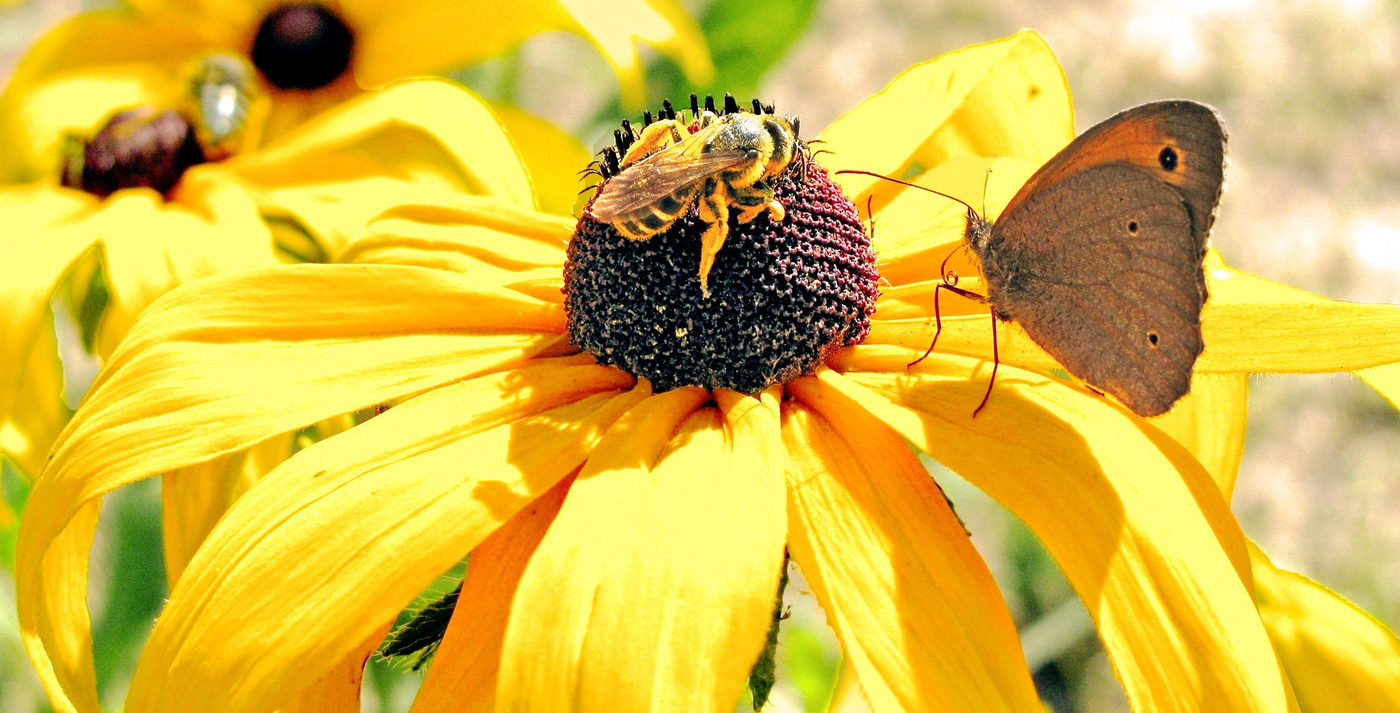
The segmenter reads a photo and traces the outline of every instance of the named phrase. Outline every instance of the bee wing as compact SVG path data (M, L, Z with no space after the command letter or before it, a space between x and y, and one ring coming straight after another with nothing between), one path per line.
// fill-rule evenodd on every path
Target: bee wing
M682 142L630 166L604 183L600 194L593 204L590 212L594 220L601 222L612 222L623 216L656 203L682 187L704 179L749 159L749 152L742 150L720 150L701 153L693 150Z

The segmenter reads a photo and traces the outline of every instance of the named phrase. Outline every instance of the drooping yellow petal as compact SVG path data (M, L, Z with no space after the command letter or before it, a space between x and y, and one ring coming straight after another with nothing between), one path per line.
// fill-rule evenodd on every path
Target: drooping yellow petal
M1284 680L1247 589L1248 562L1239 528L1211 477L1178 443L1113 405L1047 379L1003 367L989 405L975 418L971 417L984 385L953 374L960 360L935 356L929 373L904 376L885 373L819 374L824 387L849 408L866 408L919 447L971 481L1022 518L1055 557L1093 617L1130 702L1146 711L1283 711L1289 706Z
M20 553L25 547L25 530L33 502L32 493L21 522L16 567L16 604L22 639L39 679L49 693L51 706L61 713L100 713L93 661L93 642L86 604L88 579L87 565L100 511L100 501L88 502L73 513L66 528L48 543L48 556L41 561L26 558ZM34 616L35 607L42 607L41 614Z
M361 709L360 697L363 681L365 664L389 630L387 624L374 632L358 647L353 648L334 668L320 677L308 688L300 693L291 701L280 706L277 713L359 713Z
M1236 371L1317 373L1356 370L1400 362L1400 305L1366 304L1331 300L1228 268L1213 253L1207 257L1207 273L1210 296L1202 316L1202 329L1206 348L1195 365L1198 371L1229 372Z
M70 559L68 553L91 545L70 543L75 528L68 523L87 504L124 484L244 449L275 434L516 362L551 343L563 327L558 308L500 289L476 290L446 272L403 267L306 265L225 275L198 281L170 294L151 307L107 365L58 446L48 471L31 492L19 538L17 601L26 644L41 673L48 665L48 646L78 648L86 632L85 600L87 555ZM44 680L50 691L78 674L64 670ZM52 629L63 643L38 639Z
M695 409L710 397L707 392L689 387L651 398L619 421L587 463L520 582L504 640L496 711L732 711L746 676L760 652L776 596L786 526L777 402L772 392L759 399L722 391L715 394L721 409Z
M448 69L503 53L533 34L550 30L568 30L582 35L601 51L618 74L624 103L635 110L645 97L643 66L635 43L644 42L676 60L689 79L698 86L710 83L713 70L702 32L675 0L613 0L604 4L587 0L527 0L475 2L422 2L406 3L381 0L348 0L342 3L353 26L367 29L358 35L356 76L363 85L373 87L399 77ZM453 28L449 41L424 41L441 35L444 27Z
M1074 123L1068 87L1062 71L1046 42L1034 32L1024 31L1008 38L959 50L905 71L881 91L835 121L821 136L835 154L821 159L829 169L861 169L903 179L910 168L934 166L958 154L970 154L988 157L1019 157L1039 164L1047 160L1074 138ZM861 197L869 190L882 191L875 178L857 175L835 176L848 196Z
M556 516L573 479L565 479L521 511L472 551L459 598L448 627L409 713L489 713L495 710L496 684L503 638L517 586L527 564Z
M162 502L161 534L168 582L177 582L190 559L218 520L237 499L255 482L292 453L293 434L282 434L257 444L246 450L218 457L212 460L171 471L163 476L161 492Z
M0 182L9 183L42 179L56 185L61 163L60 142L65 132L74 131L90 138L113 113L144 104L168 107L182 87L172 70L211 48L207 40L194 34L183 17L141 18L124 9L83 13L52 29L22 57L0 100Z
M867 413L825 396L815 379L805 378L787 385L799 403L784 413L792 554L826 610L876 710L923 711L1041 711L1021 650L1014 624L993 578L939 489L899 435Z
M1244 373L1197 373L1192 377L1191 391L1165 415L1151 420L1153 425L1170 435L1189 450L1210 474L1227 500L1231 497L1243 451L1247 416L1248 375Z
M1276 567L1257 547L1250 545L1259 611L1303 710L1313 713L1344 713L1400 710L1400 641L1384 624L1328 589L1300 575Z
M592 154L575 138L545 120L509 106L497 104L492 107L513 141L523 163L530 174L540 209L548 213L568 216L579 199L579 192L583 185L579 174L593 159Z
M368 220L394 205L423 201L425 192L458 192L495 197L527 208L535 205L530 180L511 141L490 109L467 90L446 80L420 79L398 82L326 112L259 151L244 154L229 161L228 166L253 186L264 211L276 217L293 216L314 233L333 258L348 241L361 235Z
M631 378L607 367L572 364L576 359L502 372L438 389L401 403L350 431L310 446L259 481L221 520L178 583L147 644L131 686L126 709L135 713L193 711L270 711L306 687L308 678L326 673L380 626L386 625L420 590L522 509L579 466L612 422L646 395L647 389L624 392Z

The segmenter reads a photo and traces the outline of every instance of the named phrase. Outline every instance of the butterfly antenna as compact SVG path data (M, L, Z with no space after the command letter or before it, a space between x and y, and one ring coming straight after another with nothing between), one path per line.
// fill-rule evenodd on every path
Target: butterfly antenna
M989 183L990 176L992 173L992 168L988 167L984 180L983 203L983 209L980 215L986 216L986 199Z
M855 169L844 169L834 172L837 174L853 174L864 175L876 178L914 188L939 195L954 201L966 207L970 211L975 213L975 209L969 204L961 199L934 189L913 183L871 172Z

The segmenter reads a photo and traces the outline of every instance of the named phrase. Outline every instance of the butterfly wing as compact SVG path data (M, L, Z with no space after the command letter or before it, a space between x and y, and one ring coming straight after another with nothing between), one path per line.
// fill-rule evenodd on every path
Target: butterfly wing
M1013 213L1026 198L1090 166L1118 163L1138 167L1177 189L1191 213L1193 233L1204 244L1209 234L1222 191L1226 135L1216 111L1205 105L1183 99L1148 103L1122 111L1085 131L1032 176L1003 211L1003 216Z
M1142 417L1163 414L1189 390L1192 367L1203 347L1199 318L1207 295L1202 264L1204 241L1196 232L1196 213L1177 187L1136 166L1110 163L1075 172L1028 196L1016 210L995 224L983 262L991 303L1003 317L1017 321L1033 339L1073 375L1114 396Z

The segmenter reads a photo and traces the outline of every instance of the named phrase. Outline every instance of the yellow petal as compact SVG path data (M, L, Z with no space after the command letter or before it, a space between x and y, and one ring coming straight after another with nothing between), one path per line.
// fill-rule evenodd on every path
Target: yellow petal
M69 221L96 201L84 194L41 186L25 186L0 189L0 224L6 227L0 238L0 254L7 256L0 263L0 450L11 456L30 478L38 475L51 444L67 415L62 399L62 373L49 305L57 284L73 262L92 244L94 237L80 230L52 227Z
M830 169L859 169L902 178L911 167L934 166L955 155L970 154L987 157L1020 157L1038 164L1047 160L1074 138L1073 114L1064 74L1044 40L1034 32L1024 31L1008 38L963 49L906 70L887 87L835 121L821 136L835 154L821 159ZM861 197L879 179L847 174L836 178L848 196Z
M777 402L772 392L758 399L721 391L715 395L723 413L712 408L695 409L710 397L706 392L689 387L651 398L618 421L585 466L520 582L506 632L496 710L649 711L732 711L768 630L777 589L786 526Z
M1381 366L1358 370L1354 373L1375 389L1391 403L1395 408L1400 409L1400 364L1390 364Z
M512 139L531 178L541 210L552 214L570 215L579 199L579 191L583 186L579 173L593 161L593 155L575 138L545 120L509 106L497 104L492 108Z
M512 2L396 2L381 0L348 0L342 4L353 25L367 29L357 36L356 76L363 85L373 87L399 77L447 69L501 54L538 32L564 29L584 36L603 53L619 76L624 102L635 109L644 97L642 65L635 43L644 42L676 60L693 84L709 84L713 71L701 30L674 0L613 0L604 4L583 0L516 0ZM454 28L451 33L442 33L444 27Z
M1202 317L1202 329L1206 348L1195 366L1198 371L1302 372L1307 373L1350 371L1400 362L1400 305L1364 304L1330 300L1225 267L1212 253L1206 264L1210 297Z
M1279 657L1288 674L1302 710L1312 713L1343 713L1400 710L1400 641L1385 625L1330 590L1298 574L1277 568L1257 547L1250 546L1259 610Z
M83 13L57 26L32 47L21 60L0 99L0 183L19 182L46 177L55 184L61 162L60 142L65 132L74 130L90 138L113 113L142 104L168 106L181 87L174 70L211 47L207 39L195 35L181 17L139 18L126 9Z
M1226 374L1198 373L1192 377L1190 393L1175 405L1165 416L1151 420L1153 425L1170 435L1189 450L1210 474L1227 500L1231 497L1243 451L1247 416L1248 375L1243 373Z
M297 695L295 699L281 706L277 713L361 713L360 695L362 687L365 664L389 629L387 624L377 630L361 645L352 649L335 668L320 677L308 688Z
M324 674L399 612L422 588L581 463L609 425L646 393L622 392L631 379L604 367L543 364L447 386L404 402L357 427L307 448L259 481L216 526L176 587L150 638L132 682L128 711L270 711L306 687L309 678Z
M983 387L958 377L854 373L842 378L828 371L820 374L823 386L849 408L865 408L1020 516L1055 558L1093 616L1117 674L1134 708L1157 711L1285 711L1287 696L1281 672L1247 590L1248 562L1239 528L1211 478L1179 444L1111 404L1033 375L1004 368L987 408L975 419L971 414Z
M521 511L472 551L459 599L446 632L409 713L489 713L495 709L496 684L502 644L513 598L525 567L556 516L573 479L565 478L553 488Z
M26 547L25 530L34 501L32 490L20 529L16 567L16 605L21 637L38 676L49 694L51 706L62 713L100 713L92 655L93 643L86 605L88 577L87 567L100 509L100 501L89 502L72 514L67 529L47 543L49 556L42 561L27 559L22 553ZM35 616L36 607L43 610Z
M161 488L162 504L161 533L168 583L177 582L190 559L216 523L233 503L255 482L292 453L293 433L273 437L246 450L218 457L209 461L174 470L164 475Z
M800 404L785 411L783 429L788 455L790 548L823 605L876 710L925 711L1041 711L1010 614L991 575L940 490L899 435L862 410L824 395L815 379L805 378L787 385Z
M261 150L235 157L227 165L260 190L260 206L273 215L293 215L314 231L333 256L347 240L359 236L370 218L395 205L422 201L423 191L447 191L492 196L527 207L535 206L529 178L509 137L486 105L465 89L445 80L421 79L402 81L335 108L306 123Z
M191 170L167 202L157 193L147 189L120 191L105 201L99 210L74 229L88 233L101 240L104 265L110 296L97 341L97 353L106 358L134 323L138 314L156 299L177 286L212 274L277 265L270 234L250 197L218 167Z
M952 199L924 191L885 182L876 188L882 192L875 206L871 241L878 257L877 264L882 278L899 287L918 282L941 282L944 274L972 277L980 275L980 268L963 244L967 223L967 206ZM987 159L974 156L959 156L948 159L913 179L913 183L956 198L975 208L979 215L994 220L1039 165L1020 158ZM931 313L932 303L925 302L925 314Z
M346 246L336 259L341 262L417 265L468 273L476 284L505 284L533 276L538 272L550 275L561 284L567 243L574 229L574 220L546 215L495 199L456 194L422 197L428 202L398 206L380 215L369 227L367 236Z
M55 452L47 477L41 477L29 498L19 540L17 601L27 646L41 671L48 667L46 644L34 639L55 626L65 639L86 635L85 599L87 554L73 558L63 552L87 549L91 538L75 544L69 520L106 492L151 475L186 467L336 414L349 412L519 361L555 340L554 334L526 331L543 326L563 330L557 309L502 290L474 290L445 272L402 267L310 265L239 273L197 281L153 304L99 377ZM50 690L78 674L65 668L83 663L63 660L58 673L44 680Z

